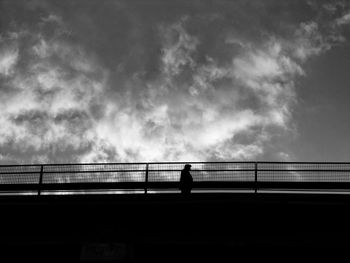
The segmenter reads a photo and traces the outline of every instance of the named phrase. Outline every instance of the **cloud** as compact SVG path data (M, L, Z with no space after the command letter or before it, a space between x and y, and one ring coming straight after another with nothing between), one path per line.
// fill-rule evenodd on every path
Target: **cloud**
M294 40L292 40L290 44L292 49L294 49L294 55L297 59L301 59L305 62L309 57L319 55L343 43L348 40L346 37L346 28L350 21L350 16L349 14L350 6L348 1L340 1L327 1L319 3L319 1L309 1L309 3L312 7L317 15L310 19L311 20L301 22L294 33Z
M60 25L64 24L63 23L62 18L59 16L55 14L50 14L47 16L42 18L42 21L45 23L56 23Z
M115 149L117 159L122 161L207 160L252 159L264 154L265 144L269 142L274 133L278 134L282 130L287 130L291 115L290 111L295 98L294 87L294 77L304 74L300 66L290 57L284 54L283 45L276 40L268 39L259 47L245 49L232 59L231 64L221 65L219 60L208 56L203 62L196 59L196 51L201 42L198 36L191 36L186 29L186 23L191 23L190 19L182 18L172 24L161 26L160 31L164 37L162 39L161 71L157 78L146 83L146 88L134 87L140 85L136 80L131 84L136 93L119 94L123 99L123 103L108 104L109 110L104 119L97 124L98 133L104 143ZM238 141L241 136L246 136L245 140ZM236 47L228 45L228 49ZM170 37L173 33L176 37Z
M350 13L348 13L339 18L335 21L337 25L342 25L349 24L350 22Z
M194 66L194 62L190 55L195 51L199 41L196 37L190 35L185 31L184 26L189 17L184 17L179 21L169 26L164 26L164 25L160 27L160 34L163 39L162 57L163 67L165 74L176 75L180 73L180 72L186 65L192 67Z
M19 55L19 52L17 48L9 47L0 48L0 76L2 75L5 77L7 77L14 73L14 68L17 63Z
M18 155L22 158L31 161L46 159L50 162L64 161L79 161L78 155L82 152L90 149L96 136L94 129L97 111L103 109L103 105L100 100L103 96L105 76L103 69L97 66L92 56L88 55L81 47L63 39L47 39L39 33L31 32L30 37L32 44L25 47L20 52L27 57L26 61L22 61L16 70L12 70L12 74L3 84L4 88L0 90L0 123L0 143L5 154L5 149L10 152L26 153L26 156ZM27 35L17 38L17 44L23 46L23 41L29 40ZM22 60L17 50L13 61ZM6 72L10 72L10 66L6 67ZM37 156L37 160L30 155Z
M287 26L283 23L269 27L260 24L258 17L251 18L248 11L242 21L252 21L247 25L239 23L242 14L236 14L237 21L223 11L219 14L204 9L201 15L177 14L164 20L156 16L142 26L147 35L136 29L141 20L134 18L140 13L127 9L127 18L118 20L124 27L111 26L103 19L97 23L93 21L99 16L89 16L88 9L80 16L69 19L48 4L33 26L17 25L1 38L0 57L0 155L2 160L20 162L84 162L113 161L117 162L148 161L181 161L250 160L270 156L279 160L287 160L291 155L284 149L275 150L272 146L277 137L287 138L293 131L293 109L298 103L296 84L298 78L307 76L303 66L311 58L322 54L345 40L340 28L348 23L345 9L336 17L337 6L325 6L322 8L333 15L325 22L319 19L303 20ZM83 29L93 35L81 36L79 29ZM69 25L80 21L85 23L77 25ZM111 35L116 31L118 38ZM113 41L108 41L110 35Z
M319 55L320 53L325 51L331 48L331 44L319 30L319 24L314 21L305 23L301 23L299 28L296 30L295 35L296 40L295 43L292 43L293 48L295 48L294 53L295 57L304 61L311 56Z

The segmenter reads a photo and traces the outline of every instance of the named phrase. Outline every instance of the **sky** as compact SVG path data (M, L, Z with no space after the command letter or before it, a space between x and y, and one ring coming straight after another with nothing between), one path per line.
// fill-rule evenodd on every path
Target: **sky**
M350 160L350 106L348 102L350 95L350 1L286 0L224 0L165 1L161 0L0 0L0 164L119 162L197 161L332 161L346 162Z

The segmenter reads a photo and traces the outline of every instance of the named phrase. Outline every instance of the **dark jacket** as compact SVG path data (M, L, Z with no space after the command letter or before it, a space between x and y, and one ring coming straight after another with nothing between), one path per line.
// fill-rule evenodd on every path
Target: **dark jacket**
M192 189L193 178L192 177L189 171L190 170L183 170L181 171L180 182L180 189Z

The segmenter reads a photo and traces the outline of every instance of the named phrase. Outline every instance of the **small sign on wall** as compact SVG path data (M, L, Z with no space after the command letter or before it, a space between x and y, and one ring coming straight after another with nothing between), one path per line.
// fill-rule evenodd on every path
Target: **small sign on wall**
M107 261L122 262L129 261L131 258L130 248L127 244L123 243L91 243L83 245L81 252L81 261Z

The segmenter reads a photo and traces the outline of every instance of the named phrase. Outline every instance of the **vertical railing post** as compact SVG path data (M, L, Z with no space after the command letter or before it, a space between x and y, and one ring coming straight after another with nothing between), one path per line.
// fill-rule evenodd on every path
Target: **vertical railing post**
M258 175L258 162L255 162L255 187L254 192L257 193L258 183L258 177L257 179Z
M144 193L147 194L148 188L148 173L149 165L147 162L146 166L145 181L145 186Z
M41 195L42 184L43 178L43 171L44 165L41 165L40 172L39 182L38 191L38 195Z

